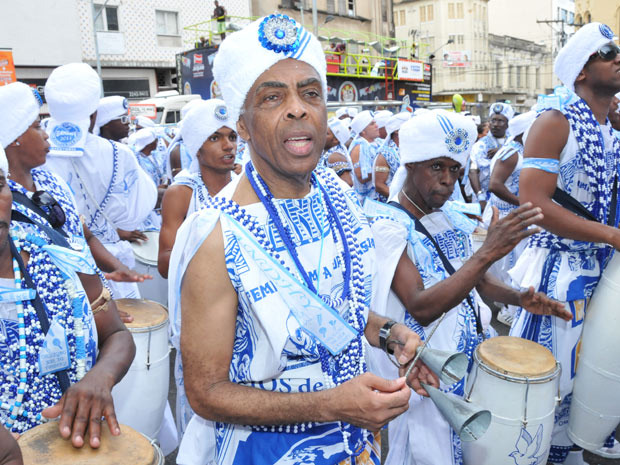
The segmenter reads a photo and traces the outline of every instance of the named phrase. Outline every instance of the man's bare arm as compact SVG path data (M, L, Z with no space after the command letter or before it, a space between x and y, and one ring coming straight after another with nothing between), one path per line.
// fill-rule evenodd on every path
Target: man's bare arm
M597 222L587 220L576 215L551 200L557 184L557 174L550 173L538 169L524 168L521 172L520 178L519 199L521 203L530 202L542 209L544 218L539 225L553 233L569 239L594 242L607 243L620 250L620 230ZM567 120L559 111L549 111L541 115L533 125L526 141L524 158L546 158L559 160L561 152L566 144L569 132L569 125Z
M507 189L505 183L508 178L513 172L517 164L519 157L515 152L512 156L505 160L497 160L490 177L489 190L499 198L513 205L519 205L519 198Z
M375 177L375 189L377 192L385 197L389 197L389 185L388 187L387 182L389 175L389 166L384 156L380 154L378 154L374 169L375 171L374 175Z
M190 404L196 413L206 419L238 424L265 425L312 421L321 422L341 420L373 430L377 430L407 409L410 391L402 378L395 380L386 380L367 373L332 389L309 393L285 393L271 392L234 383L229 380L229 369L232 357L237 313L237 296L229 278L225 262L222 232L219 223L197 252L186 271L182 289L182 319L181 346L184 369L185 387Z
M163 199L161 212L162 218L162 222L159 239L158 266L158 271L162 277L167 278L169 269L169 263L177 232L184 220L191 200L192 190L189 186L175 185L168 188Z

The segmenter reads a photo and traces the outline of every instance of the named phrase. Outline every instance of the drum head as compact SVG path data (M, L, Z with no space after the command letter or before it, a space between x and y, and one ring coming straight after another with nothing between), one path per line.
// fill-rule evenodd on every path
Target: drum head
M103 465L127 464L138 465L151 465L156 463L155 449L146 437L126 425L121 425L121 436L111 436L106 421L101 424L101 446L97 449L92 449L88 444L88 434L84 446L80 449L74 448L70 441L62 438L58 430L58 423L54 421L34 427L19 437L18 443L21 449L24 465L88 465L92 464Z
M133 322L124 324L128 329L136 328L144 328L157 326L164 322L168 319L168 313L165 307L158 303L150 300L142 299L119 299L114 301L118 309L126 312L134 318Z
M502 373L519 377L535 377L547 375L555 371L556 367L556 361L551 352L540 344L521 338L509 336L500 336L488 339L481 343L477 348L478 354L482 362L491 368Z
M135 258L139 261L148 265L156 266L158 262L159 235L159 231L146 231L142 233L149 239L146 241L138 241L130 243L134 253Z

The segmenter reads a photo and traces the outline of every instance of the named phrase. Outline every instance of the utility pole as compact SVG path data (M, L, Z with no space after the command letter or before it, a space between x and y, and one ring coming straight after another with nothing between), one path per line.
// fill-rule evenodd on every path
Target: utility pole
M101 97L104 97L103 83L101 67L99 50L97 33L96 26L96 21L100 15L104 12L106 6L109 0L105 0L98 13L96 11L95 7L94 0L90 0L91 6L93 20L92 20L94 40L96 58L96 62L97 72L99 76L101 85Z
M313 33L317 38L318 36L318 19L317 6L317 2L316 0L312 0L312 11L313 29Z
M537 20L536 22L539 24L543 23L548 25L560 23L561 24L560 39L559 48L562 48L566 44L567 38L567 34L565 31L565 27L568 23L563 19L559 19L555 20ZM581 25L570 24L577 27ZM551 28L556 32L555 29Z

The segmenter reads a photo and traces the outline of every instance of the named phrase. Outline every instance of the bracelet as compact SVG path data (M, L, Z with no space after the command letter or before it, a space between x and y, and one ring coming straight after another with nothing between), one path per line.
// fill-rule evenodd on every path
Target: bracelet
M94 316L99 312L108 310L108 304L111 299L111 294L109 290L104 286L101 293L91 304L92 312ZM95 307L94 304L98 302L103 299L103 303Z
M389 354L393 354L393 350L391 353L388 347L387 342L391 334L391 328L395 325L399 323L393 320L390 320L384 324L379 331L379 347L384 351Z

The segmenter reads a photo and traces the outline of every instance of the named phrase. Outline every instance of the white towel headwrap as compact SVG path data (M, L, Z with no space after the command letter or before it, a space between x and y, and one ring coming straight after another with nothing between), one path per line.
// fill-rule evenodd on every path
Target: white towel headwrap
M347 108L345 107L341 107L335 112L335 116L336 118L340 118L343 116L348 114L347 112Z
M129 106L127 99L121 96L109 96L101 99L98 106L97 111L96 127L100 128L110 122L123 116L128 114Z
M50 137L49 142L51 146L50 154L65 156L81 156L90 124L90 117L98 108L101 92L101 82L96 72L88 65L84 63L73 63L57 67L50 75L45 86L45 96L51 118L46 129Z
M515 137L525 132L529 128L536 118L538 112L534 111L530 111L516 116L509 121L509 126L507 132L507 136Z
M185 146L192 159L192 164L189 171L195 172L198 168L196 154L208 138L219 129L225 126L236 131L234 121L228 112L225 102L219 99L211 99L206 101L200 100L198 104L194 104L183 120L180 132Z
M136 117L135 122L136 125L141 127L142 128L153 128L156 126L155 122L151 119L143 115L141 115Z
M367 126L373 122L373 115L368 109L357 114L352 120L350 126L352 131L358 136Z
M315 69L322 83L324 99L327 95L326 66L325 56L317 38L302 27L293 19L285 15L275 14L261 18L227 37L222 43L214 60L213 73L228 107L230 118L234 123L238 120L248 92L260 75L281 60L291 58L305 62Z
M596 22L585 24L567 42L557 55L554 66L554 71L556 75L564 85L572 91L574 91L574 84L577 77L592 54L604 45L614 40L614 34L609 26Z
M142 151L145 147L154 142L157 138L156 134L153 128L142 128L129 136L126 144L136 152Z
M1 148L5 148L23 134L38 117L41 103L41 97L34 93L37 91L22 82L15 82L4 86L0 86L0 128L0 144Z
M417 163L443 157L451 158L464 166L468 158L477 137L477 127L471 118L457 113L439 110L425 112L412 118L401 126L399 131L400 149L400 166L396 172L390 186L390 197L400 192L406 179L407 174L405 165L409 163Z
M340 144L344 146L350 137L350 131L348 125L345 120L341 120L337 118L333 118L328 121L328 126Z
M499 102L492 104L489 110L489 119L495 114L499 114L505 117L508 121L513 118L515 112L513 108L510 104Z
M404 111L396 114L391 117L388 121L385 127L388 135L389 136L396 131L400 129L403 124L411 119L412 115L409 111Z
M389 120L393 115L392 111L386 110L382 110L377 112L374 114L374 119L377 124L378 129L379 128L384 128Z

